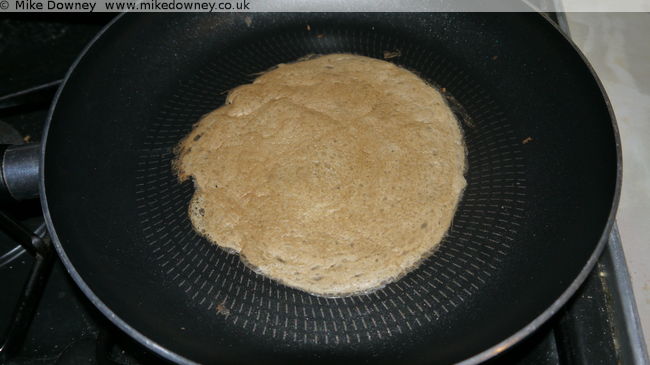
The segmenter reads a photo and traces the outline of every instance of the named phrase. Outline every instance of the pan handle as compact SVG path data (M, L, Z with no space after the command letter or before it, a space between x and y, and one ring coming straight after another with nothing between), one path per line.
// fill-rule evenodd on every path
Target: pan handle
M32 143L20 145L0 145L0 199L5 201L8 200L24 200L37 198L39 194L39 171L40 149L41 147L39 143Z

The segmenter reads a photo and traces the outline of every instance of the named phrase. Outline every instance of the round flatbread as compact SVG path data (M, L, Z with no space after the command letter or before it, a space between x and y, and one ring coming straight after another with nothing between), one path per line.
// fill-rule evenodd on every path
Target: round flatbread
M203 117L178 147L178 157L174 165L180 179L194 178L195 190L189 211L192 224L199 233L223 248L236 252L256 271L290 286L318 295L335 296L366 292L377 288L409 271L439 244L449 227L464 186L465 153L460 125L441 94L413 73L386 61L348 54L331 54L289 64L283 64L230 92L225 105Z

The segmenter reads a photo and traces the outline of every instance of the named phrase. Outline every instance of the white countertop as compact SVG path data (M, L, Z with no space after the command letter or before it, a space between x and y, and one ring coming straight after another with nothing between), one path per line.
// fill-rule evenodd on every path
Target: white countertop
M567 18L572 38L590 61L601 80L611 101L617 120L621 136L623 152L623 184L617 220L623 246L631 277L642 326L644 328L646 343L650 346L650 170L650 43L647 39L650 35L650 13L568 13Z

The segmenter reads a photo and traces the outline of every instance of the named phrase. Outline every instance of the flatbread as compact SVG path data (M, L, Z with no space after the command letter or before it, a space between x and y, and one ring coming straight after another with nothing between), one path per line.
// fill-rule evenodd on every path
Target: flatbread
M188 211L192 224L199 233L223 248L239 253L244 261L258 272L285 284L317 295L336 296L365 292L375 289L409 271L438 245L448 229L464 186L465 154L461 130L457 120L440 93L411 72L385 61L348 54L332 54L289 64L282 64L258 77L253 83L237 87L230 92L225 105L203 117L179 146L175 168L181 181L192 177L196 189Z

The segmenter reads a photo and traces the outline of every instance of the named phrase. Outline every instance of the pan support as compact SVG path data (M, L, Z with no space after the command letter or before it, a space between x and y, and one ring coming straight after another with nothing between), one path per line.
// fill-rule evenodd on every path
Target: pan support
M8 358L20 350L38 305L51 270L55 255L47 237L44 223L34 233L0 210L0 229L22 246L24 250L35 259L14 309L11 321L0 339L0 362L4 362Z

